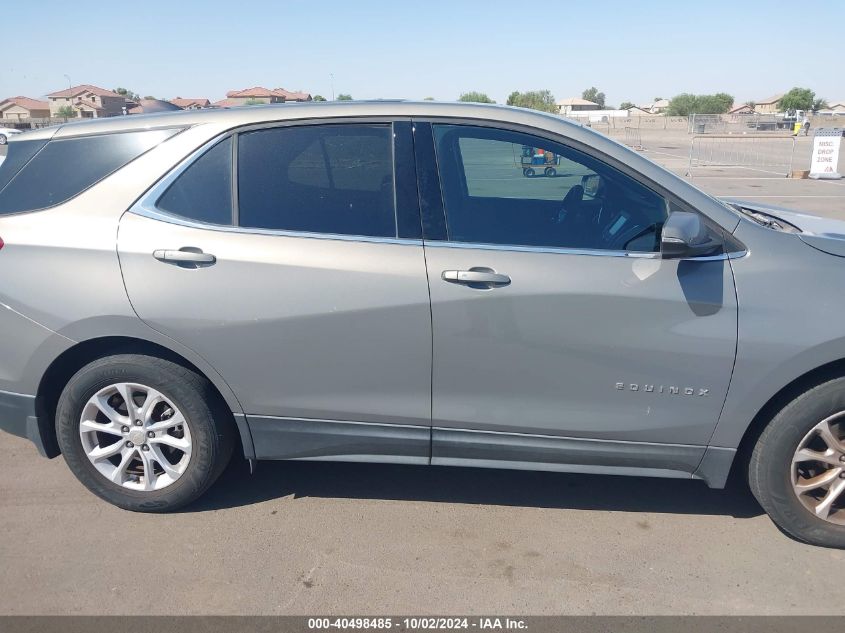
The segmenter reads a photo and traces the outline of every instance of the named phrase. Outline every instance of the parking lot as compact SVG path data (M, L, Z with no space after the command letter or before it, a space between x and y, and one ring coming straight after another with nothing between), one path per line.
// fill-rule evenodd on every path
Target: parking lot
M75 480L61 459L43 460L28 441L0 433L0 614L553 614L837 614L842 611L837 579L845 562L845 552L802 545L779 533L738 480L721 492L694 481L390 465L262 462L253 476L237 461L199 502L174 515L146 515L124 512L94 497ZM845 181L796 180L714 168L693 182L714 195L733 196L845 219ZM645 155L683 175L690 145L687 135L652 133L642 135ZM808 163L810 139L799 139L795 157Z

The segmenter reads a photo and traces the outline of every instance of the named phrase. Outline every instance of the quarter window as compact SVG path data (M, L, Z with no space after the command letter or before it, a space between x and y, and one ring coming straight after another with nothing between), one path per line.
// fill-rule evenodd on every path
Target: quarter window
M218 143L189 166L170 186L158 201L157 208L199 222L227 225L232 224L232 141L230 137Z
M389 237L396 237L395 201L391 126L386 125L329 124L259 130L240 134L238 138L238 168L239 224L244 227L335 234Z
M37 142L21 142L20 153L16 147L17 143L10 143L11 162L0 167L0 187L8 179L0 192L0 215L42 209L60 204L75 196L147 151L175 134L178 130L168 129L86 136L74 138L51 140L40 148Z
M665 199L639 182L589 155L558 143L530 135L491 128L454 125L434 125L435 138L449 237L453 241L517 246L658 252L660 231L668 213Z

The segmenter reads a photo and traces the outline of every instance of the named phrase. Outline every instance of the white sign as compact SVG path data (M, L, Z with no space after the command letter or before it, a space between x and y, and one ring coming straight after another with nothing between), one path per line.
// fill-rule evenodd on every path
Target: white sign
M810 178L819 179L838 179L843 177L837 171L839 156L839 150L843 131L839 128L828 128L826 129L818 129L815 134L811 160Z

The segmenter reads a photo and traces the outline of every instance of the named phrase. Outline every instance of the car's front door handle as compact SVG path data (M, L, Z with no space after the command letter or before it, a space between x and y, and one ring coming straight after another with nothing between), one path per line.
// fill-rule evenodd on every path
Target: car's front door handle
M160 261L172 263L189 263L210 265L216 263L216 258L213 254L205 253L199 249L189 248L180 249L178 250L160 249L153 251L153 257Z
M505 274L497 273L489 269L474 268L467 270L447 270L442 272L442 279L448 282L468 285L472 286L476 285L490 287L504 286L510 284L511 280L509 276Z

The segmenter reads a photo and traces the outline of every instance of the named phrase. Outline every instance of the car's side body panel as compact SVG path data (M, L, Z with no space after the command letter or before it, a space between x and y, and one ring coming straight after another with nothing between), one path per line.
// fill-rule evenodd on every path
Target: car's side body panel
M44 211L0 217L0 235L7 244L0 254L0 323L5 354L0 363L0 416L32 418L30 405L48 366L77 343L115 336L154 342L187 359L213 382L235 415L247 457L392 461L698 477L715 486L723 484L736 448L755 414L780 388L822 364L845 359L840 317L845 286L840 259L811 248L797 237L758 227L640 155L588 129L556 117L515 109L449 104L361 103L250 108L97 120L17 136L46 139L174 126L186 129L66 203ZM747 245L747 257L694 264L643 258L607 258L561 253L481 252L407 240L368 242L313 236L255 233L233 237L221 231L125 212L180 162L214 138L243 126L365 117L395 120L463 120L548 134L610 158L697 209ZM432 277L435 318L434 358L424 257L429 256L429 271L472 266L482 254L514 277L513 288L470 297ZM220 261L217 269L182 270L152 259L152 249L190 246L199 236ZM577 336L566 337L550 323L535 327L545 313L567 313L578 325ZM630 310L643 325L635 331L613 316ZM735 370L731 370L731 327L739 336ZM651 385L680 388L678 394L642 390ZM431 364L436 368L434 392L446 396L432 405ZM581 357L561 375L559 359ZM687 395L685 388L709 389L708 396ZM33 434L29 421L11 430ZM193 282L181 287L166 271ZM428 183L423 173L418 182L423 199ZM687 268L707 269L698 281ZM191 302L212 310L188 312ZM728 392L720 415L715 404ZM203 281L203 274L214 270L216 279ZM248 360L237 344L248 342Z
M403 424L430 423L430 314L422 245L411 241L382 242L235 232L186 226L127 212L121 222L119 240L120 259L129 296L140 318L153 328L187 346L214 366L231 386L248 415L384 422ZM186 269L156 260L151 254L158 249L178 249L189 245L214 255L218 261L208 268Z
M736 448L753 418L775 394L798 378L822 366L845 359L845 332L841 315L845 309L845 260L819 251L805 244L797 234L776 231L756 224L750 220L743 220L735 234L748 246L748 257L732 261L740 308L737 359L731 387L718 425L709 443L714 446Z
M434 342L433 426L634 441L705 445L713 431L728 390L736 345L737 307L730 266L726 260L693 262L651 258L513 251L506 249L457 248L445 243L427 243L426 255L431 283ZM441 280L442 271L487 267L509 276L512 283L499 289L475 289Z

